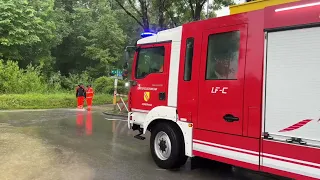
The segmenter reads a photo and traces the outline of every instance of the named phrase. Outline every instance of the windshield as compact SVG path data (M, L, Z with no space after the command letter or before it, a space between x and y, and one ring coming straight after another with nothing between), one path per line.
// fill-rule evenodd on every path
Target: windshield
M154 47L150 48L140 49L138 56L137 64L136 67L136 71L135 75L136 79L140 79L143 78L152 73L162 73L163 71L164 57L165 49L162 45L161 47Z

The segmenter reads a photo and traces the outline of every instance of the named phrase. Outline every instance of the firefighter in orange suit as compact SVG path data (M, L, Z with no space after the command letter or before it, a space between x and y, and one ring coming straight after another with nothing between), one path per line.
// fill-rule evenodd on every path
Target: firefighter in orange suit
M89 85L87 86L86 97L87 104L89 111L91 108L93 99L94 93L93 89L91 85Z
M82 109L84 104L84 100L86 97L86 90L84 88L83 84L82 84L78 85L78 86L76 90L77 104L77 108Z

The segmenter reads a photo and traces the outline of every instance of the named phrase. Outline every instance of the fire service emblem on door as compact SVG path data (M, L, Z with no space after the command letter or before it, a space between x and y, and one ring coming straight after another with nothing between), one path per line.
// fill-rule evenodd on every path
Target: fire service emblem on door
M149 101L150 97L150 92L144 92L144 101L147 102Z

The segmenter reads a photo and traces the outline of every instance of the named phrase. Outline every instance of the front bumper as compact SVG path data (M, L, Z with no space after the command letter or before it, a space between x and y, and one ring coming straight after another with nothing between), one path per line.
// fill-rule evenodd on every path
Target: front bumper
M133 117L132 116L133 112L128 112L127 122L129 130L130 128L131 130L133 123L133 119L132 121Z

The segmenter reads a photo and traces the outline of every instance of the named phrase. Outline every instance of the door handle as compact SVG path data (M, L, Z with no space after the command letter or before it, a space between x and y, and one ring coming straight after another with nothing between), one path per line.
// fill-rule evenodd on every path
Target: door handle
M234 116L231 114L227 114L223 116L223 118L226 122L230 122L239 121L239 118Z

